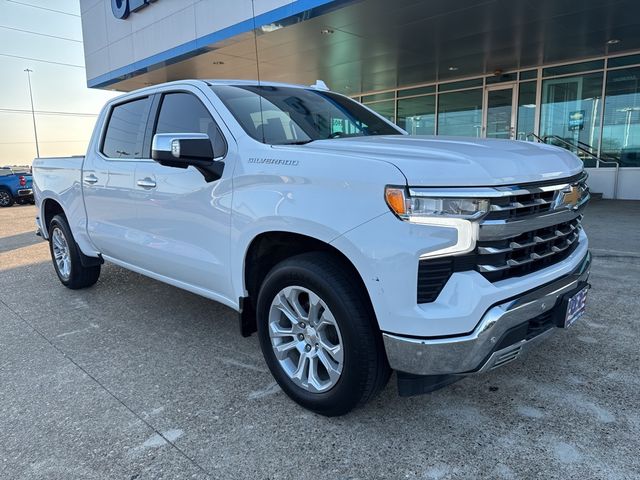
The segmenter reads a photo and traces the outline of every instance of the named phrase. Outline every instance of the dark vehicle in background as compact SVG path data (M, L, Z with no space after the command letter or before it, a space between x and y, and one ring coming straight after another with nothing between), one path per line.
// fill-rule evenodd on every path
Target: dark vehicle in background
M32 185L32 177L30 168L0 167L0 207L9 207L16 203L22 204L27 203L35 204L34 199Z

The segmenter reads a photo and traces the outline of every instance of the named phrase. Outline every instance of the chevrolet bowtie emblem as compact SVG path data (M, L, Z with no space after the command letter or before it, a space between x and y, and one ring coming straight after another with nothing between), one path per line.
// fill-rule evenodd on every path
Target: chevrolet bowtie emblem
M557 209L565 208L570 209L576 209L582 199L583 192L582 188L578 185L571 185L560 191L559 191L556 199L554 203L554 208Z

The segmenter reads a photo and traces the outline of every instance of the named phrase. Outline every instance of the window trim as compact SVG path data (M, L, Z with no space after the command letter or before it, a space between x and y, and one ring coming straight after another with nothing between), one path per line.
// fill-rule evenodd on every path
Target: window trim
M152 111L153 103L153 94L148 94L139 96L131 98L127 98L122 101L110 105L104 123L103 123L98 152L102 158L111 161L140 161L150 157L150 150L145 150L146 143L145 141L149 122L149 118ZM142 148L142 156L138 158L118 157L109 157L104 151L104 145L112 116L116 107L144 99L150 99L146 112L143 113L143 119L146 115L145 124L145 134L143 135ZM145 156L148 152L149 156Z
M148 140L150 149L155 135L164 97L170 94L181 93L190 95L196 98L208 113L212 120L224 144L224 155L214 157L213 161L222 161L227 157L229 150L229 143L214 116L211 108L208 108L204 101L196 94L190 90L182 89L172 89L170 90L163 90L155 93L152 103L152 108L149 115L149 120L147 124ZM183 132L174 132L178 134Z

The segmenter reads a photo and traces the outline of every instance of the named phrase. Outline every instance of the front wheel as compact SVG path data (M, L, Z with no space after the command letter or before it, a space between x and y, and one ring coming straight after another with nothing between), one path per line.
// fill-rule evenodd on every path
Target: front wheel
M63 285L71 289L79 289L88 287L94 285L97 281L99 277L101 268L99 264L94 266L86 267L82 265L79 249L74 240L72 234L65 217L61 215L55 215L50 223L49 230L49 237L50 251L54 267L59 279Z
M273 375L285 393L305 408L327 416L341 415L366 402L384 387L391 373L371 307L364 299L365 294L353 279L353 274L332 255L325 253L309 253L290 258L275 266L265 279L259 293L257 309L258 333L264 357Z

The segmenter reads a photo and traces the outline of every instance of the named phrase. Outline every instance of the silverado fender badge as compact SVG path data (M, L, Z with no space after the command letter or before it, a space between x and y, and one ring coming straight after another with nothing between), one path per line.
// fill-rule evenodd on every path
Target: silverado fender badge
M270 159L272 158L249 158L248 163L264 164L271 165L295 166L299 166L299 160Z

